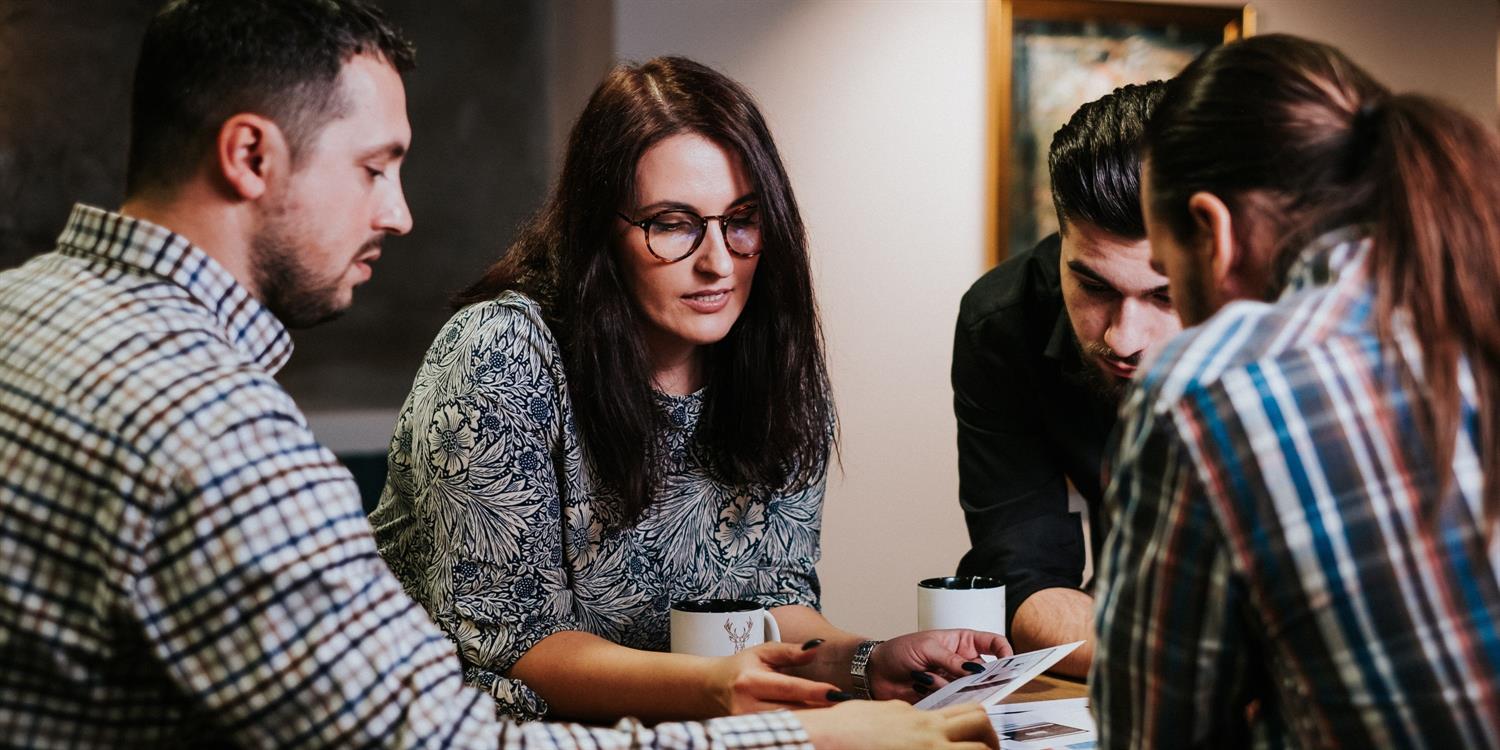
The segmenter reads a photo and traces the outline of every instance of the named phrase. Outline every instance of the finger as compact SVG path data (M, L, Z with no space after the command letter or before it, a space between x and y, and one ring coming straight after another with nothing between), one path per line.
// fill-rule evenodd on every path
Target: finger
M806 649L801 644L772 642L760 645L751 649L764 664L774 669L805 665L810 663L817 657L817 647Z
M775 672L767 672L744 676L744 693L760 701L794 702L825 706L836 702L836 697L844 695L836 686L829 683L817 682Z
M975 631L973 637L973 645L980 654L989 654L1001 657L1013 655L1013 648L1005 637L995 633L980 631Z
M935 678L930 674L921 670L911 670L910 674L914 684L929 686L933 684Z
M959 741L990 743L990 747L998 747L998 740L988 716L983 707L976 704L953 706L940 710L940 714L945 721L944 728L945 734L950 740Z
M957 653L949 652L948 653L934 656L930 659L932 666L936 667L939 674L950 679L965 677L983 670L983 666L976 661L966 659Z

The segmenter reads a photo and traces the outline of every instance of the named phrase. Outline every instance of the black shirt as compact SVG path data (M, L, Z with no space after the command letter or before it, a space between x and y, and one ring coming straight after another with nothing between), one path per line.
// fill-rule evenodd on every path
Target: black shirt
M972 547L959 564L959 575L990 575L1006 581L1007 627L1021 603L1041 588L1080 588L1085 558L1081 520L1068 512L1066 480L1070 480L1089 504L1092 529L1101 530L1100 515L1102 452L1116 417L1115 404L1091 387L1062 298L1059 267L1060 239L1055 233L1028 250L1010 258L977 280L963 297L955 335L952 376L958 432L960 494ZM1103 534L1095 532L1092 539L1096 560Z

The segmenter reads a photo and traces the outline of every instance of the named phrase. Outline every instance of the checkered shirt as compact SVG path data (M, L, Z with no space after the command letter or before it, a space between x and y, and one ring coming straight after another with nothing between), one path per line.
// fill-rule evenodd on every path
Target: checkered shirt
M1169 344L1126 399L1106 502L1116 521L1101 560L1096 659L1090 683L1102 747L1496 748L1500 739L1500 540L1487 540L1481 504L1483 451L1479 428L1477 388L1466 360L1460 362L1461 420L1452 462L1436 466L1418 428L1428 395L1421 376L1421 344L1400 313L1389 337L1377 329L1370 243L1353 227L1325 236L1302 253L1278 302L1237 302Z
M463 684L454 647L401 588L377 554L352 477L309 431L303 416L272 376L292 352L285 328L217 263L181 236L146 222L81 205L74 209L57 248L0 277L0 745L34 747L199 746L298 747L331 746L570 748L806 748L809 741L799 722L786 712L646 728L628 719L611 728L501 722L490 697Z

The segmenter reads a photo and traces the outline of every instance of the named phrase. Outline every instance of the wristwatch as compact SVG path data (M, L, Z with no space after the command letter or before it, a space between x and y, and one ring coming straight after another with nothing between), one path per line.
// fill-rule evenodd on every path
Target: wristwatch
M850 671L855 694L858 698L867 699L872 699L872 687L865 673L874 648L884 642L879 640L865 640L858 645L855 651L851 662Z

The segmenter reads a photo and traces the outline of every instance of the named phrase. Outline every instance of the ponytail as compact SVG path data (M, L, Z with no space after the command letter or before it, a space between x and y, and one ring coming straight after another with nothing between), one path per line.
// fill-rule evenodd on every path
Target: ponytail
M1199 190L1213 193L1281 238L1271 248L1253 248L1278 285L1305 244L1326 231L1354 224L1372 227L1371 272L1375 288L1377 329L1383 340L1396 342L1406 329L1420 345L1420 372L1405 373L1426 396L1417 416L1440 484L1447 491L1457 438L1464 421L1460 360L1465 358L1474 377L1483 482L1483 515L1489 537L1500 523L1500 261L1500 136L1464 113L1424 96L1393 95L1334 47L1286 35L1257 36L1208 51L1171 82L1145 133L1152 211L1182 240L1196 232L1188 198ZM1245 200L1258 192L1272 200Z
M1500 198L1500 142L1495 132L1453 108L1424 96L1402 95L1390 97L1376 112L1377 132L1368 179L1374 180L1372 276L1375 280L1379 328L1387 340L1395 334L1391 320L1399 309L1409 315L1412 332L1421 343L1423 380L1430 395L1426 437L1440 472L1450 467L1462 421L1459 359L1466 356L1476 384L1484 492L1483 516L1492 529L1500 519L1500 362Z

